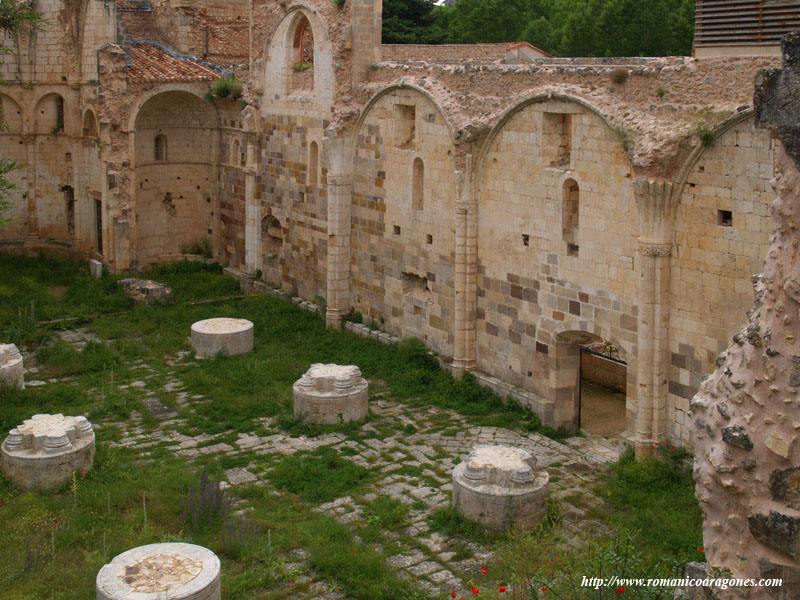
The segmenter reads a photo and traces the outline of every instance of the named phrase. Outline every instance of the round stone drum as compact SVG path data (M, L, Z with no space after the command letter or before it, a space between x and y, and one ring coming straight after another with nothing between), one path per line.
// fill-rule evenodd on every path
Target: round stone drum
M38 414L27 420L21 425L11 430L2 445L2 467L5 474L21 487L28 489L50 489L57 488L71 480L74 472L88 471L92 466L95 453L95 436L92 426L85 417L66 417L62 414L52 415Z
M20 388L24 388L24 374L23 359L17 347L12 344L0 344L0 387L4 386Z
M462 516L490 529L501 530L511 527L530 529L541 521L546 511L549 476L546 470L535 472L536 460L532 453L524 449L493 445L480 445L474 447L466 461L456 466L453 472L453 504Z
M361 375L360 369L355 366L343 366L332 364L315 364L293 385L294 417L313 424L336 424L352 422L366 418L368 414L368 383Z
M253 348L253 323L247 320L230 318L213 318L194 323L191 328L191 341L197 358L209 358L219 356L233 356L250 352Z
M100 570L96 580L97 600L160 600L165 597L174 600L221 600L220 561L214 553L207 549L196 545L181 543L162 543L138 547L120 554Z

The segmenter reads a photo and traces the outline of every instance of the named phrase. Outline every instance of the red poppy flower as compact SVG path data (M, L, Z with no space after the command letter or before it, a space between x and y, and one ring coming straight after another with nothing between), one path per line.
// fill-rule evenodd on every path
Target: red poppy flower
M543 592L547 591L547 588L545 587L543 587L541 588Z
M498 591L500 593L505 593L506 591L506 586L499 586Z
M699 552L703 553L704 552L704 548L701 546L698 548Z
M451 593L451 597L454 598L456 598L457 595L455 591L452 591Z
M472 593L476 595L479 594L479 589L473 585L472 587L471 585Z
M485 568L481 568L480 571L483 574L487 574L488 572Z
M623 585L621 588L617 589L616 594L619 595L623 594L625 592L625 588Z

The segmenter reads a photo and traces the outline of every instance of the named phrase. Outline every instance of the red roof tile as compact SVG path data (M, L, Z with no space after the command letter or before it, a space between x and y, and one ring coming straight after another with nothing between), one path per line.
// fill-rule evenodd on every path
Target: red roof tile
M223 74L195 59L187 57L178 57L153 44L145 43L133 43L131 47L131 64L128 70L128 78L130 82L173 82L196 81L211 81L221 78Z

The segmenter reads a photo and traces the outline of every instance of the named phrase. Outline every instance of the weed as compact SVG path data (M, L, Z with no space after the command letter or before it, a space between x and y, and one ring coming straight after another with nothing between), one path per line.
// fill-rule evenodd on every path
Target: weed
M242 97L243 87L242 83L233 75L216 80L211 87L211 94L217 98L229 98L236 101Z
M619 67L614 69L611 73L610 78L612 82L616 85L622 85L626 83L630 77L630 73L627 68Z
M346 0L333 0L333 2L339 9L343 8L346 2Z
M364 512L369 525L385 530L396 531L408 525L408 514L410 510L409 505L386 495L380 495L365 507Z
M313 69L313 63L300 63L293 65L292 68L295 72L302 72L307 71Z
M215 481L210 479L208 474L204 469L197 484L191 483L186 497L181 500L182 514L182 520L186 529L192 536L208 529L213 523L224 521L231 508L231 501L226 491L220 488L221 476Z
M660 98L663 98L666 94L666 90L662 87L658 87L656 91L656 95Z
M308 454L302 456L294 455L284 457L270 472L270 479L275 486L296 494L305 501L313 503L323 503L352 493L371 480L372 474L367 469L339 456L335 449L328 447L321 447Z
M635 139L636 135L634 129L625 125L619 125L612 128L615 135L620 142L624 150L628 152L632 149L635 143Z
M354 312L351 312L347 319L350 322L354 323L359 324L363 323L363 317L362 313L357 311L352 311Z

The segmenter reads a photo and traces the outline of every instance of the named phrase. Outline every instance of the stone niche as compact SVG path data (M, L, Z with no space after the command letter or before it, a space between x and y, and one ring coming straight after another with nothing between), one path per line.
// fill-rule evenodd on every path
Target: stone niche
M23 359L21 354L16 346L12 344L0 344L0 387L5 386L24 389L24 374Z
M96 579L97 600L159 600L166 598L173 600L221 600L221 571L219 558L208 549L195 545L183 543L161 543L138 547L120 554L100 570Z
M360 369L355 366L343 366L332 364L315 364L293 385L294 416L301 419L306 423L331 425L358 421L368 416L368 383L362 376Z
M233 356L248 353L254 348L254 327L252 322L243 319L223 318L214 318L194 323L191 328L191 341L197 358L210 358L218 356Z
M453 472L453 505L462 516L487 528L500 531L513 527L530 530L542 520L546 512L549 475L546 470L536 471L536 460L532 453L524 449L495 445L480 445L474 447L466 461L456 466Z
M52 415L39 414L32 417L16 428L12 429L2 445L2 467L5 474L21 487L28 489L52 489L57 488L71 481L74 472L88 471L92 466L95 453L95 436L92 426L85 417L66 417L62 414Z

